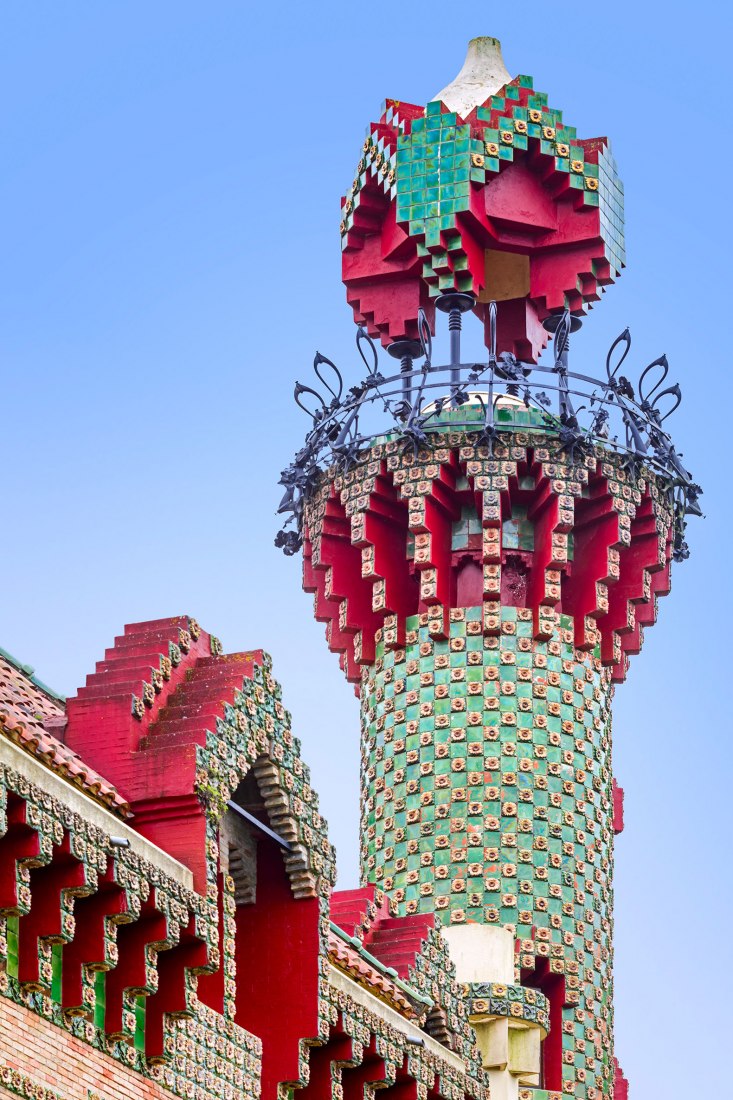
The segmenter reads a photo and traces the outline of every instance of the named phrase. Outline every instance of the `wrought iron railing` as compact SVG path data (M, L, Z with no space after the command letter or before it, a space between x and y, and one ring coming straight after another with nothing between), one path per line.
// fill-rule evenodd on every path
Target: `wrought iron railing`
M605 379L569 370L569 336L581 323L567 311L549 317L546 326L553 334L553 365L530 365L496 349L496 304L489 306L489 356L484 362L461 362L461 314L474 304L468 296L450 292L436 302L450 316L451 362L435 366L432 361L432 337L423 311L418 320L419 339L396 341L386 350L401 362L398 373L381 373L377 348L363 328L357 329L356 345L367 372L361 382L347 389L337 365L318 352L315 357L313 385L295 384L294 399L312 421L303 445L279 479L285 490L278 512L287 518L275 541L288 555L300 549L303 507L321 472L330 467L347 470L375 440L387 436L416 453L437 445L445 431L468 431L491 451L503 432L518 431L555 435L560 449L569 459L585 457L597 444L623 456L624 466L635 479L645 467L659 478L675 513L674 559L683 560L690 555L685 540L686 515L702 515L698 499L702 491L682 464L664 424L683 400L679 384L665 385L670 368L664 355L642 369L635 386L621 370L632 344L628 328L613 342L606 357Z

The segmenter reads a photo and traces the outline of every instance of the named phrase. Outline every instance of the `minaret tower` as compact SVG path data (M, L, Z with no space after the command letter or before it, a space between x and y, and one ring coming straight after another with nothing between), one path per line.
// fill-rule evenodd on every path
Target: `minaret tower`
M606 138L581 140L526 76L509 77L495 39L475 39L460 76L425 107L388 100L379 121L370 127L342 214L343 273L367 376L349 390L335 364L317 354L312 382L296 385L296 399L313 419L304 447L282 477L293 527L277 538L288 553L303 548L304 587L315 595L315 613L361 700L362 878L389 893L404 913L434 913L444 927L490 1076L492 1100L570 1096L592 1100L625 1094L613 1047L613 850L622 815L622 793L612 778L611 697L670 583L671 560L685 558L684 514L698 514L697 489L681 463L663 423L681 398L662 357L629 382L627 331L616 340L601 371L586 362L570 365L569 340L585 312L623 267L623 194ZM461 328L474 314L484 325L488 356L481 362L461 361ZM431 340L446 313L451 354L437 366ZM377 358L376 338L394 360Z

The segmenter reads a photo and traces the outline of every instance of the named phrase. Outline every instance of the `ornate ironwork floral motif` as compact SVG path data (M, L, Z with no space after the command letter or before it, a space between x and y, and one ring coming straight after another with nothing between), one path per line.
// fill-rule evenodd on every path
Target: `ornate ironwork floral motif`
M685 468L664 425L683 400L679 384L665 386L670 366L663 355L642 369L635 387L621 369L632 345L628 328L613 342L606 357L605 379L569 369L570 333L579 323L567 310L555 317L553 366L527 364L496 348L495 303L491 303L489 354L486 362L460 362L460 343L453 331L451 362L439 366L432 363L432 340L424 312L419 319L419 352L402 358L399 372L385 375L379 369L377 348L363 327L357 330L356 345L367 372L363 380L344 392L344 377L333 362L317 352L313 366L315 380L312 386L296 382L293 398L312 421L303 445L279 479L285 490L277 512L287 518L274 543L290 556L301 548L303 506L316 485L320 472L331 467L345 472L377 438L399 439L413 454L436 445L446 430L476 432L479 442L493 448L501 432L532 431L556 438L558 449L570 459L585 457L598 446L624 456L624 466L636 479L644 467L660 478L674 513L674 560L681 561L690 555L685 539L686 517L702 515L699 500L702 490ZM379 412L388 421L378 426Z

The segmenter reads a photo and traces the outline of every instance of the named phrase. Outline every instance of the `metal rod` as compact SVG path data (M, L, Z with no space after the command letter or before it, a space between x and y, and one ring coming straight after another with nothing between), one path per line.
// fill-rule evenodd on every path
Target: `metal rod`
M449 315L450 355L451 374L450 376L451 386L457 386L460 382L460 377L459 366L461 359L461 340L462 318L460 309L456 308L451 308Z
M448 314L449 323L450 351L450 380L452 389L457 388L460 384L461 338L462 320L462 314L473 308L476 303L475 297L471 294L453 290L444 292L436 300L436 308Z
M404 355L401 361L402 387L403 396L405 400L410 407L412 406L412 395L411 376L413 368L413 360L411 355Z
M414 359L421 357L425 354L420 341L406 338L402 338L392 342L387 349L392 358L400 359L401 386L403 399L407 409L412 409L412 374L414 367Z
M231 800L227 800L227 806L253 826L280 845L284 849L288 851L292 851L292 845L282 836L268 827L253 815Z

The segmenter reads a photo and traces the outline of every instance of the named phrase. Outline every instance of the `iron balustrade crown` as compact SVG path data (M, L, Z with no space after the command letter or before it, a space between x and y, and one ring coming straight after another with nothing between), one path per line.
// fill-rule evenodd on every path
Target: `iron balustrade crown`
M486 362L461 362L461 314L471 307L470 295L448 292L437 299L436 306L449 317L450 363L436 366L432 361L432 339L426 315L420 310L417 340L396 340L386 351L400 361L399 373L382 374L376 344L361 326L356 332L356 346L367 372L362 381L345 392L343 375L332 361L316 352L313 386L295 382L294 399L312 421L303 445L279 479L285 491L277 512L287 517L274 543L291 556L302 546L303 507L323 471L333 467L346 472L375 440L388 436L416 454L437 445L445 431L474 432L477 443L492 450L502 433L510 431L537 432L557 437L559 450L571 459L586 457L598 444L624 456L624 466L636 479L644 466L659 477L674 509L674 560L681 561L690 556L685 538L686 516L702 514L698 499L702 491L684 466L663 424L682 402L679 384L665 385L670 368L664 354L642 369L635 387L621 369L632 347L628 327L614 340L606 356L604 379L569 369L570 334L581 324L568 310L548 317L544 325L553 335L554 362L552 366L528 364L516 359L512 353L496 353L496 303L490 303L489 352ZM387 415L392 422L385 427L372 425L375 410Z

